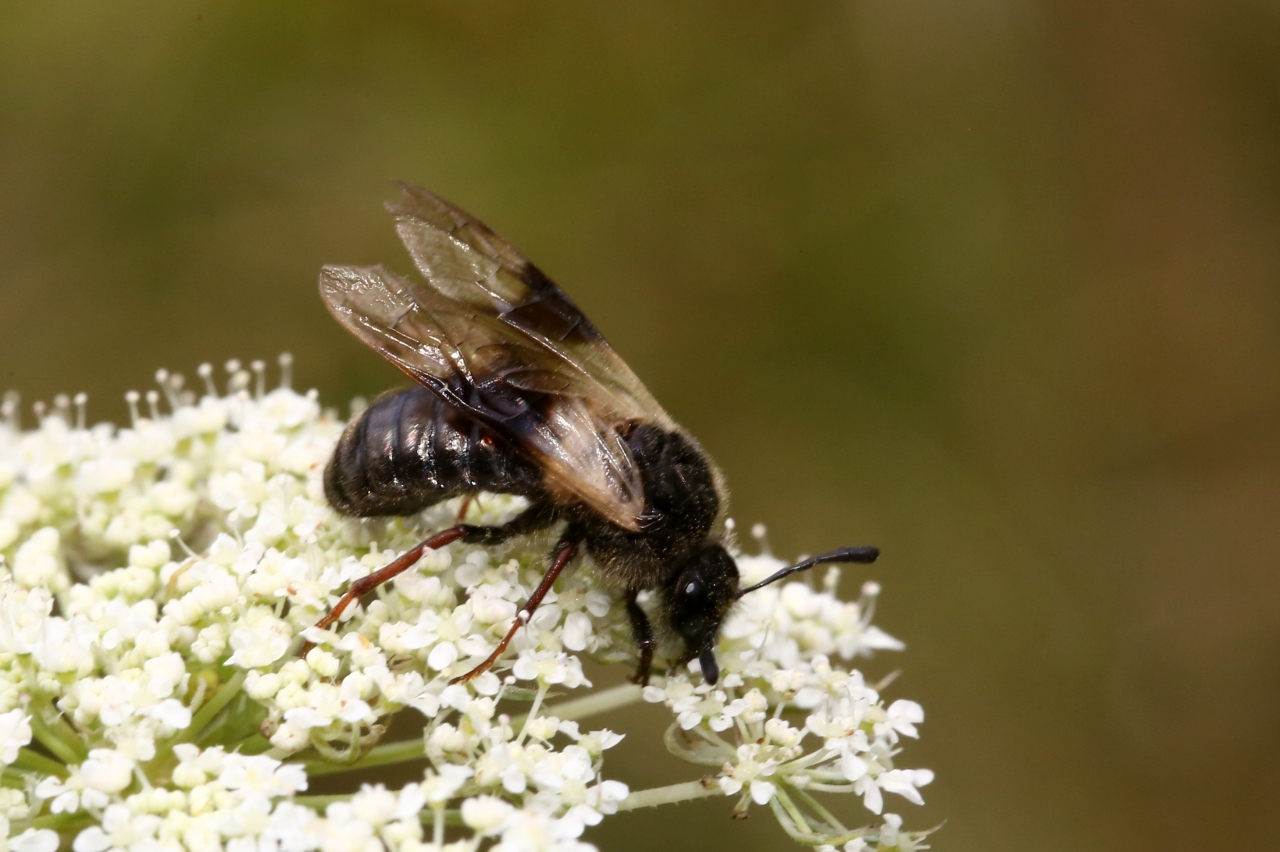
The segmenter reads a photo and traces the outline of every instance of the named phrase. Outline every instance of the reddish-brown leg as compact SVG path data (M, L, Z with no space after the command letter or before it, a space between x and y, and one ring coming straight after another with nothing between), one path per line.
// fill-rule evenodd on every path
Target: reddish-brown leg
M352 582L347 591L332 608L315 626L325 629L336 623L347 607L385 582L404 572L418 562L426 551L443 547L463 537L469 529L463 525L458 525L445 530L420 543L386 566ZM303 654L310 650L312 644L308 643L303 647Z
M561 543L555 554L550 567L530 597L519 611L514 623L497 647L487 659L467 673L451 680L450 684L469 681L486 671L500 658L521 626L528 622L563 569L573 557L577 547L574 541L566 541Z
M473 501L474 495L469 494L464 497L457 513L456 520L457 523L461 524L465 519L470 506Z

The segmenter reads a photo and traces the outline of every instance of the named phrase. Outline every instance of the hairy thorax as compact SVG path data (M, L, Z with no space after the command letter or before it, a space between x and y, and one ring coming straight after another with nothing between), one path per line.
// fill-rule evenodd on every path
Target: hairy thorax
M629 531L584 511L575 513L574 522L581 525L586 548L603 575L630 588L646 588L663 583L703 546L718 516L721 503L715 476L706 456L692 439L682 433L647 424L631 425L624 436L640 471L645 493L646 513L640 532Z

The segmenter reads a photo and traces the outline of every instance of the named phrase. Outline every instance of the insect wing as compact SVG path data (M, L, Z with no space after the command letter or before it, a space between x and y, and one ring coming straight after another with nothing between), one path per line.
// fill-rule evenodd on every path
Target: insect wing
M415 380L464 413L492 427L510 443L539 462L551 484L577 496L609 520L625 528L639 530L644 507L643 488L631 453L614 427L627 416L611 404L614 398L579 368L544 347L540 341L486 311L450 297L447 293L403 279L380 267L363 268L328 266L321 271L320 290L326 305L344 327ZM453 271L470 258L444 257L436 268Z
M480 220L421 187L401 183L402 197L386 205L396 218L397 231L418 268L434 289L496 316L501 322L519 329L550 352L592 378L596 386L611 396L610 406L631 419L642 419L675 428L673 421L630 368L571 299L524 256Z

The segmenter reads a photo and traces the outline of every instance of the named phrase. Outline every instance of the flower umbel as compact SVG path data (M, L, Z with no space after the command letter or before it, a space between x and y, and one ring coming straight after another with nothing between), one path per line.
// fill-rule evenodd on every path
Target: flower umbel
M871 814L882 814L886 792L917 804L933 773L897 765L903 739L917 737L924 710L912 700L886 701L848 661L903 645L870 623L879 588L868 582L856 602L836 598L837 570L828 571L819 590L800 579L747 594L725 623L717 653L723 674L713 688L692 668L669 671L643 690L631 684L592 691L583 662L630 664L636 654L623 604L587 570L567 572L494 669L468 684L448 684L488 655L542 575L551 538L536 537L490 548L455 543L430 553L327 631L314 627L350 581L379 568L464 512L472 524L499 524L523 508L520 498L485 494L463 507L453 500L410 518L355 522L338 517L325 503L320 475L343 424L308 394L265 388L264 365L230 363L227 391L214 388L210 368L200 368L208 391L199 397L163 371L142 417L134 394L131 427L84 426L83 399L58 401L30 431L19 428L16 401L6 400L0 436L0 826L17 852L104 852L117 849L359 850L400 849L588 850L582 833L615 812L707 796L730 796L736 814L767 806L790 835L804 843L847 850L924 848L895 813L870 826L848 829L814 794L853 793ZM605 774L605 754L623 735L577 721L642 699L671 711L666 747L702 773L684 784L635 792ZM400 789L366 785L335 796L308 793L312 780L396 762L421 767ZM384 742L390 719L402 712L418 713L422 736ZM746 584L783 566L769 555L736 556Z

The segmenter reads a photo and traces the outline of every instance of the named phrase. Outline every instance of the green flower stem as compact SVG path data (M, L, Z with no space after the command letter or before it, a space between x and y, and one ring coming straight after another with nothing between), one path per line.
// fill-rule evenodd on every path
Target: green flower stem
M340 766L351 767L361 759L362 754L357 725L353 723L348 726L346 738L336 738L332 741L327 741L312 732L311 745L319 753L323 759ZM340 748L334 743L342 743L346 748Z
M445 809L442 804L439 805L433 805L431 809L433 813L433 844L436 850L443 850L446 823L445 822Z
M769 806L780 825L791 838L802 844L813 846L823 845L839 847L852 840L860 837L875 836L866 828L855 829L837 836L815 832L809 827L807 821L801 819L803 828L794 821L792 811L795 807L780 788L779 795L769 802Z
M238 745L234 746L231 750L239 752L243 754L252 755L262 754L272 748L270 741L260 734L256 733L240 741Z
M817 750L803 757L784 764L784 771L788 773L793 773L805 769L822 762L832 756L833 751L824 747Z
M791 799L780 785L776 792L776 799L787 812L793 821L807 834L813 834L815 833L802 812Z
M831 784L810 782L807 786L807 789L818 792L839 793L848 793L855 791L855 785L850 783L836 784Z
M529 722L537 717L549 688L546 684L541 684L538 690L531 708L524 718L523 723L519 725L520 731L516 741L518 745L523 743L527 732Z
M358 760L345 763L341 763L325 760L308 761L304 764L308 777L315 777L411 761L425 758L423 739L419 737L376 746Z
M81 739L60 716L52 724L46 720L42 712L38 709L31 713L30 723L34 738L64 764L68 765L79 764L88 756Z
M68 745L81 762L87 758L89 749L82 734L74 728L70 724L60 710L50 723L51 730L55 731L59 739Z
M787 835L797 842L808 845L816 845L815 840L807 835L803 834L795 824L777 797L769 801L769 806L779 824Z
M329 795L297 795L291 798L294 804L306 806L318 811L323 811L330 803L345 802L351 800L351 794L333 794Z
M769 802L769 807L782 828L791 838L799 843L811 846L826 846L839 847L854 839L862 837L875 837L874 833L865 828L856 829L839 836L825 835L803 830L794 823L777 796Z
M789 792L806 805L832 828L837 833L843 834L849 831L834 815L813 797L804 790L797 787L789 787Z
M689 801L722 794L719 787L708 778L639 791L630 794L618 804L618 811L625 811Z
M440 812L443 816L443 824L447 827L456 827L465 825L462 819L460 810L445 810ZM430 823L434 824L436 810L430 807L423 809L420 813L420 820L424 825Z
M83 812L48 814L31 819L27 824L31 827L38 829L51 829L59 831L68 831L89 825L94 819L91 815Z
M624 684L578 698L547 706L545 714L564 720L573 720L585 718L633 704L641 699L641 687L633 684ZM523 724L526 720L525 715L512 720L513 727Z
M341 764L323 760L306 761L305 766L309 778L417 760L425 759L423 742L420 737L375 746L360 759L354 762ZM576 699L550 705L546 709L546 714L567 720L584 718L632 704L641 698L640 686L625 684ZM512 728L522 728L531 716L525 714L512 720Z
M65 764L26 748L21 748L13 765L14 767L66 779L69 773Z
M240 670L229 680L218 689L193 717L192 722L188 730L193 733L193 740L197 741L203 738L209 725L215 718L236 696L239 692L247 675L246 671Z

